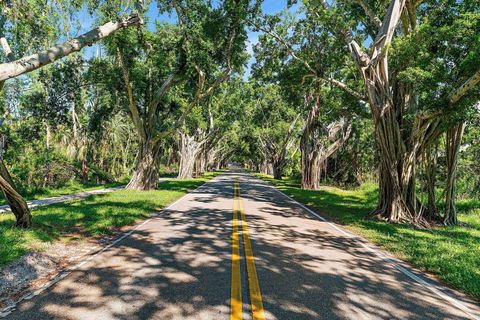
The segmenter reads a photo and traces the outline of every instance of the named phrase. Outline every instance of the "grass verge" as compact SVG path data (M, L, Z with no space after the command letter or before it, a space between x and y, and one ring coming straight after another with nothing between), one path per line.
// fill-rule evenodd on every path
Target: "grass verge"
M29 252L43 249L48 242L78 240L86 237L108 235L123 226L132 224L140 219L148 216L154 211L163 208L189 191L203 184L219 173L209 173L200 178L189 180L173 180L160 183L158 190L148 191L141 191L123 190L101 195L93 195L83 199L34 208L32 212L34 219L34 228L27 230L12 228L14 224L14 216L10 213L0 214L0 266L15 260Z
M76 181L71 181L66 185L60 188L45 188L39 189L34 192L29 192L24 194L24 198L28 201L29 200L33 200L59 196L77 193L82 192L114 187L126 184L121 182L116 182L104 184L83 183ZM5 199L1 193L0 195L0 205L8 204Z
M459 220L469 226L440 227L429 229L415 229L407 225L397 224L369 220L365 217L375 206L378 195L378 187L374 184L366 184L354 190L344 190L333 187L323 187L319 190L301 190L298 180L288 179L277 181L266 175L256 174L261 178L274 184L281 190L296 200L313 208L324 214L375 244L389 251L401 259L424 271L430 272L449 285L470 295L480 302L480 201L462 200L458 202Z

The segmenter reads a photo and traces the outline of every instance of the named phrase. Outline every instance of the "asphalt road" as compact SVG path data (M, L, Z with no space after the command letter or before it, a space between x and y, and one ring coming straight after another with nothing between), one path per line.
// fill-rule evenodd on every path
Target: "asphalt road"
M7 319L213 319L386 319L471 319L480 316L480 307L463 296L403 266L375 254L363 240L344 232L337 226L322 220L260 180L242 173L227 173L189 194L154 218L141 225L132 233L107 250L99 254L37 296L22 302L8 315Z

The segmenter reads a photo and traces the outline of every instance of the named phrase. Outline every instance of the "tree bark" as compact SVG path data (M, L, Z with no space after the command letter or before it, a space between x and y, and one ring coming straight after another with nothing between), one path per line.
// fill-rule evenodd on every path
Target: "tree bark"
M158 185L159 175L159 167L158 158L161 148L161 143L155 143L151 140L147 140L147 141L140 143L136 161L136 167L133 175L130 181L126 187L126 189L139 190L147 190L156 189Z
M436 178L437 164L438 144L438 140L433 147L431 146L425 150L424 155L425 184L427 192L427 211L425 215L428 220L435 221L435 220L439 221L440 217L438 208L436 202Z
M33 224L32 221L32 216L29 208L26 202L23 198L19 193L2 159L0 159L0 187L9 205L12 212L16 218L16 222L15 226L22 228L31 228Z
M301 186L303 189L318 190L320 186L321 175L324 170L326 171L326 165L329 158L339 149L343 146L350 136L352 127L350 121L342 118L338 121L331 124L323 129L318 121L307 123L300 142L301 154L302 175ZM325 137L321 139L322 130L325 132ZM326 142L329 142L328 147Z
M203 143L196 141L194 136L190 136L184 132L180 132L179 147L180 162L179 167L179 173L176 179L192 179L194 170L195 162L201 150Z
M446 197L444 223L446 225L454 225L458 224L458 220L456 208L456 175L458 158L458 154L465 127L465 123L463 122L455 126L448 128L446 136L446 147L447 169L447 175L445 195Z
M273 168L273 175L274 179L279 180L283 179L282 178L283 172L285 166L285 162L280 160L281 161L276 161L272 164Z

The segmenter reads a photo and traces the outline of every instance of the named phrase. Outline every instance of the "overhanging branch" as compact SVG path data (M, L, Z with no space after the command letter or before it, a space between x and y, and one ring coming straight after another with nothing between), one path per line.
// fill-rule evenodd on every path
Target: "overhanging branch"
M71 54L79 51L86 46L90 46L98 41L123 28L139 25L143 23L142 19L136 14L126 17L117 22L109 22L82 35L73 39L40 52L8 63L0 64L0 81L2 81L22 75L42 67Z
M480 71L479 69L476 73L463 83L460 87L455 90L451 96L450 101L451 105L457 102L470 90L477 85L480 81Z

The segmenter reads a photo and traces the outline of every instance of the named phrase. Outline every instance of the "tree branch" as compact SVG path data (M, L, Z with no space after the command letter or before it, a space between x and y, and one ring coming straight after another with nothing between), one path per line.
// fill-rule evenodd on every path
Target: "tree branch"
M477 72L466 81L458 88L453 92L450 99L450 103L453 104L457 102L470 90L477 85L480 81L480 70L477 71Z
M124 59L123 51L119 46L117 49L117 56L121 67L123 72L124 84L126 91L128 100L128 104L130 112L131 117L138 134L141 139L145 141L147 137L145 130L144 124L140 116L139 109L134 97L132 88L129 77L129 72L125 64Z
M184 122L186 117L197 103L202 99L202 93L205 83L205 73L200 68L198 65L195 65L195 69L197 70L198 74L198 82L196 91L193 99L189 104L183 113L178 122L178 126L182 126Z
M380 29L382 23L380 19L378 18L365 1L361 0L353 0L362 7L365 12L369 17L374 25L378 28L376 29Z
M371 48L371 52L372 62L377 61L385 54L384 48L391 43L394 33L396 27L401 16L403 9L405 5L405 0L392 0L388 10L384 18L380 29Z
M159 89L155 91L155 92L148 106L148 118L149 129L153 131L155 116L161 101L163 97L167 91L175 82L175 76L174 74L170 74Z
M78 37L59 45L54 46L46 50L17 60L12 62L6 63L0 65L0 82L32 71L49 64L70 54L79 51L85 46L89 46L98 41L123 28L139 25L143 23L143 20L136 14L126 17L117 22L109 22L82 35Z
M214 83L203 93L201 95L200 99L202 99L210 95L214 89L215 89L222 83L228 79L233 68L232 69L231 62L231 56L232 52L233 42L236 36L236 31L234 28L231 32L227 42L225 54L226 56L226 67L225 69L220 76L218 76Z

